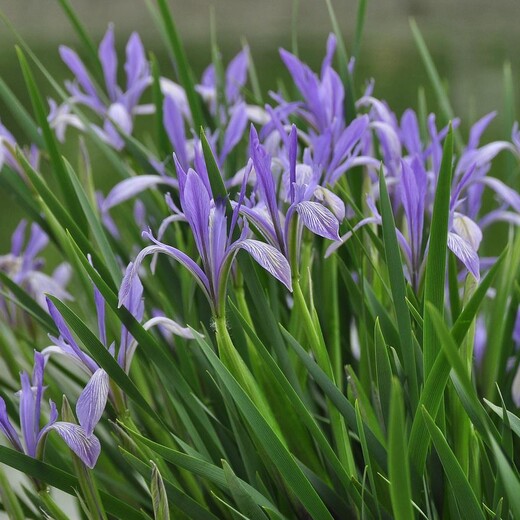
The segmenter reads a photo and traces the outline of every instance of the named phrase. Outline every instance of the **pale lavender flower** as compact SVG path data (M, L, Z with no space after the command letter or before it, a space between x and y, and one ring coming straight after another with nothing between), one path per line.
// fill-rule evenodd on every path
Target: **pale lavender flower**
M47 358L51 355L61 355L65 356L73 361L90 376L92 377L100 367L89 355L85 353L77 343L61 314L51 300L47 298L47 305L51 316L59 332L59 337L49 336L54 344L42 350L42 354ZM105 301L98 289L94 284L94 299L96 310L99 340L116 360L123 370L128 374L138 344L124 325L121 326L119 343L116 351L116 342L108 342L105 320ZM138 277L134 277L131 282L125 306L138 322L142 322L144 315L143 287ZM186 339L192 339L193 335L190 330L169 319L157 320L152 319L142 324L145 329L160 325L166 327L173 333ZM132 268L132 263L127 268L127 274ZM107 396L112 399L112 393Z
M255 128L251 125L250 138L250 153L256 176L255 203L236 205L240 213L248 219L270 244L277 248L290 262L296 262L297 258L291 258L291 251L299 254L302 231L301 224L315 234L333 240L338 240L339 221L337 217L344 218L344 206L341 200L331 192L318 184L319 172L308 164L297 164L297 130L293 126L286 145L288 156L288 175L286 191L288 206L284 215L280 210L279 195L276 187L277 183L272 170L272 159L260 142ZM290 243L292 221L298 216L297 233L293 236L297 243ZM330 205L332 211L325 206Z
M0 270L4 273L36 300L39 305L46 309L45 294L51 294L62 299L72 299L71 295L65 289L70 277L70 266L66 263L60 264L50 276L43 272L44 260L37 255L48 245L48 237L36 222L31 225L29 237L26 242L27 220L21 220L14 232L11 239L11 249L9 253L0 256ZM14 322L14 311L5 300L1 298L0 305L6 319Z
M13 155L11 151L19 147L12 133L0 122L0 172L5 164L25 178L25 174L22 167L16 158ZM33 168L37 169L38 167L40 156L40 152L35 145L31 145L28 149L20 148Z
M449 128L437 129L434 116L430 115L427 122L428 139L425 143L420 135L417 117L413 111L408 110L404 113L400 123L385 103L371 96L365 96L359 100L358 107L368 106L371 126L377 139L370 143L365 143L375 156L378 152L383 156L384 171L396 214L401 206L403 210L405 227L402 231L405 240L400 239L412 284L417 290L424 270L424 259L427 254L428 245L424 236L430 222L434 196L442 157L442 143ZM454 165L448 239L448 247L476 279L480 279L480 262L478 251L482 237L482 229L499 220L520 225L520 196L500 180L488 176L492 161L498 153L513 148L510 142L498 141L479 147L481 135L495 115L491 113L479 120L471 129L468 143ZM482 196L485 186L494 191L500 204L499 208L488 213L479 219L482 203ZM377 194L377 176L373 173L374 185L373 190ZM362 223L374 222L374 215ZM342 239L346 240L352 235L349 231Z
M128 303L131 292L131 287L138 275L138 270L144 258L149 254L163 253L177 261L189 270L205 295L215 316L221 316L224 309L226 285L233 262L238 251L242 249L246 251L265 269L291 290L290 268L286 259L277 249L265 243L248 238L248 228L244 226L238 240L233 238L239 212L245 193L245 181L243 184L239 200L234 209L229 232L227 226L226 205L223 199L214 199L207 178L190 168L186 174L177 160L177 170L179 182L179 190L183 216L190 226L196 246L202 262L202 268L191 258L180 250L157 240L149 231L142 234L155 244L143 249L128 269L121 285L119 296L120 305Z
M247 80L249 61L249 48L245 48L233 58L226 69L224 80L225 83L223 87L225 99L225 103L228 107L232 107L242 101L241 91ZM218 107L217 84L217 79L214 65L210 64L204 71L202 76L201 83L195 87L198 92L209 106L212 114L217 115L224 121L227 119L224 109L218 114L216 113L224 107Z
M80 425L58 420L58 413L55 403L50 399L49 404L50 408L49 419L45 425L41 427L41 410L43 394L45 389L43 385L45 358L41 353L35 352L32 378L25 372L21 372L21 389L18 393L21 435L17 433L8 416L5 402L0 396L0 429L15 449L22 452L31 457L41 459L43 454L46 436L52 431L56 431L74 453L90 468L94 468L100 453L100 444L93 431L101 416L99 403L103 402L108 392L108 377L102 369L97 370L79 397L76 408L76 412Z
M290 115L297 114L309 123L308 132L298 129L299 136L308 143L312 162L322 171L322 183L334 185L345 172L354 167L369 165L378 168L379 162L372 157L362 154L361 140L368 128L369 120L367 116L359 116L346 126L344 112L344 89L341 79L332 66L332 61L336 47L335 35L330 34L327 43L327 50L319 76L292 54L282 49L280 54L295 83L303 98L303 102L286 102L280 95L271 95L280 104L274 109L267 108L272 120L262 128L261 136L266 143L269 135L277 128L281 134L282 126L288 126Z
M72 106L76 104L86 106L103 118L103 126L92 125L93 130L104 140L117 149L124 148L124 140L119 133L132 134L134 117L139 114L147 114L153 112L153 106L139 105L139 101L144 91L151 83L149 66L141 40L137 33L131 34L126 47L126 59L124 67L126 75L126 83L124 87L119 86L117 82L118 61L115 47L113 26L111 24L99 46L99 58L102 68L104 80L104 88L98 88L79 56L71 48L60 46L60 56L76 78L73 82L66 82L66 87L71 97L61 106L50 100L51 110L48 121L56 129L57 137L64 140L66 127L72 125L84 131L84 124L78 116L72 113Z

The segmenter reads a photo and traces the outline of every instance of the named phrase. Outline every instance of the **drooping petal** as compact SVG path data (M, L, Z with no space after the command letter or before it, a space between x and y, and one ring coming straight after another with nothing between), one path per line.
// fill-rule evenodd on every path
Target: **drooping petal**
M80 425L84 429L87 436L91 435L100 419L104 411L108 397L109 387L109 379L108 374L100 367L92 376L79 397L76 406L76 412Z
M454 232L448 232L448 247L463 264L478 282L480 279L480 271L479 258L477 253L469 242Z
M102 211L105 212L150 188L154 187L160 184L170 185L173 187L177 187L177 182L173 179L156 175L140 175L123 180L118 183L109 193L102 203L101 206Z
M338 233L339 229L339 225L338 221L332 212L319 203L311 201L304 201L295 205L295 209L299 216L302 222L309 230L318 235L333 240L339 240L340 238Z
M75 424L59 421L49 426L47 432L51 430L56 431L69 447L82 461L85 465L91 469L95 466L101 451L101 446L99 440L94 434L88 435L82 427Z
M316 199L325 205L334 215L339 222L343 221L345 217L345 204L342 199L335 194L329 189L319 186L314 190L314 195Z
M129 297L134 277L138 276L138 270L142 262L146 256L157 253L162 253L167 255L179 262L191 272L197 282L203 290L209 301L210 297L210 286L208 278L197 264L193 260L180 250L157 241L151 234L147 233L142 234L157 244L146 247L138 254L133 263L131 269L126 272L121 284L119 292L119 306L125 305Z
M520 213L520 195L514 190L506 185L498 179L493 177L485 177L479 181L491 188L498 196L504 202L513 208L516 212Z
M232 245L232 249L242 248L251 255L255 261L286 286L291 292L292 290L291 268L285 256L277 249L266 243L251 239L247 239L239 241Z
M195 337L192 330L188 327L184 327L175 321L169 318L162 316L157 316L152 318L143 324L143 328L146 330L157 326L177 336L187 339L194 339Z
M452 227L455 232L469 243L475 251L478 251L482 238L482 232L478 224L468 217L459 213L455 213L453 218Z
M47 297L46 300L49 312L60 334L67 343L67 345L70 349L81 361L90 372L93 373L98 369L98 365L80 349L73 337L71 332L61 314L52 301Z

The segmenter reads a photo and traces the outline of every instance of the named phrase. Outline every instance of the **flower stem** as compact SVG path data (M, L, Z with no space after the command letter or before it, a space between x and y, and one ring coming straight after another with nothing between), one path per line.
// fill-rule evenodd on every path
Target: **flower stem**
M248 367L236 349L229 334L226 322L225 317L222 316L215 318L216 336L219 355L223 363L237 381L253 402L274 431L283 442L283 436L270 407L263 393L255 380Z

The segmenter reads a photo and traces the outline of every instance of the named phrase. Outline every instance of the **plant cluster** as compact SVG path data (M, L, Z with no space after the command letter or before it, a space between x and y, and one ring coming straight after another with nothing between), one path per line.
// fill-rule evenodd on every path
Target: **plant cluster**
M412 28L443 108L439 116L428 112L424 95L417 111L408 108L400 117L375 94L374 81L357 90L356 54L349 58L339 30L329 36L319 72L314 72L294 52L279 51L292 81L263 96L248 46L225 65L214 43L211 64L196 81L165 0L149 5L175 64L175 73L147 54L137 32L130 36L121 65L112 24L97 49L67 0L59 0L81 39L83 59L75 50L62 46L58 53L71 74L64 86L57 83L22 40L17 52L33 109L26 109L1 79L0 94L24 133L18 140L0 124L0 185L26 214L12 235L11 250L0 256L2 376L0 380L0 428L7 445L0 447L0 462L26 473L29 482L19 493L0 470L0 504L11 518L68 518L48 490L54 487L76 496L81 519L203 519L520 518L520 480L517 469L520 422L519 315L520 195L512 188L520 159L520 132L516 124L507 139L483 143L482 136L496 114L485 115L465 132L455 118L417 27ZM114 173L114 184L107 194L97 190L93 150ZM43 99L35 78L35 66L54 88L54 99ZM49 243L63 260L51 273L41 256ZM363 27L364 2L360 2L358 29ZM77 142L78 157L65 153ZM488 240L498 230L505 240ZM496 256L482 256L484 246Z

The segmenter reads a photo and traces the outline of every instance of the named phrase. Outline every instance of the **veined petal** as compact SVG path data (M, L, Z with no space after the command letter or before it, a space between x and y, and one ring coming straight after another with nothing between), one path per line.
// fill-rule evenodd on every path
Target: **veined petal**
M343 221L345 217L345 204L341 198L328 189L319 186L314 190L314 195L316 199L325 205L332 212L339 222Z
M448 232L448 247L464 265L477 281L480 280L480 273L479 258L477 253L469 242L454 232Z
M482 232L479 226L473 220L466 216L455 212L453 219L452 227L455 232L469 243L475 251L478 251L482 238Z
M91 469L95 466L101 450L100 442L94 434L88 435L82 427L75 424L59 421L49 426L47 432L51 430L56 431L69 447L82 461L85 465Z
M98 369L98 365L80 349L73 337L71 332L61 314L52 301L48 298L46 298L48 309L51 316L61 336L67 343L67 345L76 355L92 374Z
M263 242L251 239L245 239L234 243L231 247L231 250L238 249L244 249L252 256L255 261L286 286L292 292L291 268L285 256L277 249L270 245Z
M250 223L262 234L267 241L273 245L277 245L278 241L272 221L268 212L265 208L265 206L262 207L263 210L259 210L257 207L251 208L240 204L239 213L240 215L247 218ZM234 208L236 207L236 202L232 201L231 203Z
M186 181L184 185L182 203L184 213L190 225L200 254L204 261L208 262L209 236L210 196L203 182L199 176L194 170L190 169L187 174Z
M92 376L79 397L76 406L76 412L80 425L84 429L87 436L91 435L95 427L99 421L104 411L108 397L109 387L109 379L108 374L100 367Z
M338 233L339 229L339 225L338 221L332 212L319 203L311 201L302 201L295 205L295 209L300 217L302 223L310 230L314 233L323 237L333 240L339 240L340 238Z
M193 260L180 250L157 241L150 233L144 233L143 235L155 242L156 245L149 246L143 249L137 256L134 261L131 269L127 270L121 284L119 292L119 306L125 305L130 293L134 277L138 275L138 270L142 262L146 256L157 253L162 253L167 255L179 262L191 272L203 290L209 301L210 299L210 285L207 277L201 269Z
M36 441L38 425L36 423L36 416L39 415L39 407L36 402L35 395L28 374L24 371L21 375L21 389L18 393L20 400L20 423L22 434L24 441L26 454L32 457L36 456Z

